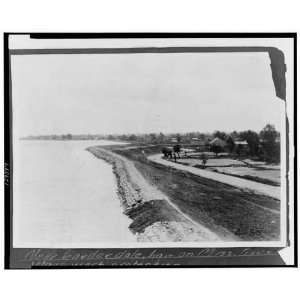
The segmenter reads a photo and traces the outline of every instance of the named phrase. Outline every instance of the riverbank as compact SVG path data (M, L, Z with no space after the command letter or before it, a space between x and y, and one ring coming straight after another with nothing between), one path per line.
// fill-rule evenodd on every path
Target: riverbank
M240 239L221 227L218 231L213 231L195 221L183 212L169 200L168 196L162 192L154 185L149 182L137 169L134 163L128 159L116 153L101 147L90 147L86 149L99 159L104 160L112 165L114 175L115 173L118 188L118 192L124 212L132 221L129 228L132 232L136 234L137 240L141 242L177 242L220 241L224 240L233 241Z
M239 239L243 241L278 241L280 238L280 202L275 198L265 195L253 192L249 190L235 187L230 185L184 171L175 169L169 166L165 166L149 160L148 157L160 152L161 146L157 145L132 145L121 145L98 147L94 149L102 149L119 156L132 164L142 178L149 184L157 189L167 197L170 203L175 205L178 209L196 223L216 234L222 240L234 240Z

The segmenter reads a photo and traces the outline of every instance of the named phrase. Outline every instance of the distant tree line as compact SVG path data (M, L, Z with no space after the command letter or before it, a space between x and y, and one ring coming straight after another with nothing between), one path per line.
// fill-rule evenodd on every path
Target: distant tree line
M222 131L216 131L212 133L195 132L177 133L162 133L128 134L72 134L70 133L58 135L57 134L49 135L29 136L23 139L57 140L95 140L100 139L122 141L140 144L144 144L165 145L170 144L185 145L189 145L193 139L197 141L204 141L208 144L212 140L217 137L218 138L226 143L226 151L231 153L238 150L235 144L237 140L247 141L249 150L248 155L259 157L267 161L274 162L280 161L280 143L277 141L280 140L280 135L273 125L267 124L259 133L251 130L226 132ZM222 147L216 146L214 150L221 153Z

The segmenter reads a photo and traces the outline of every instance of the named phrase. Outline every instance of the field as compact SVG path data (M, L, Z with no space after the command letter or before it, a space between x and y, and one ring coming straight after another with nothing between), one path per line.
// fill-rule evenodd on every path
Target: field
M257 161L249 160L251 159L240 160L229 158L219 157L221 158L210 158L206 155L208 158L205 166L207 170L237 177L255 181L275 186L280 186L281 177L280 176L280 169L278 165L267 165L266 163ZM177 160L177 162L182 164L203 168L202 159L198 158L183 157L183 158Z
M145 156L160 152L160 146L144 147L143 149L136 147L127 150L125 146L110 146L106 148L131 160L144 178L168 196L170 200L195 221L220 234L225 230L229 231L235 235L240 239L246 241L262 240L267 241L274 240L278 240L280 236L280 202L273 198L263 195L259 195L208 179L193 175L186 172L177 170L151 162Z

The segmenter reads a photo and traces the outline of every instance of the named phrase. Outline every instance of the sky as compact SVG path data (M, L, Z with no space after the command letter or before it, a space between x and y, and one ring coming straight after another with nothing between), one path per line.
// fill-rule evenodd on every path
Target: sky
M276 97L271 72L269 56L265 53L191 53L155 54L117 54L35 55L12 56L12 90L14 135L21 137L30 135L51 134L97 134L120 133L181 132L198 131L203 132L243 130L249 129L259 131L268 123L274 124L279 130L283 101Z

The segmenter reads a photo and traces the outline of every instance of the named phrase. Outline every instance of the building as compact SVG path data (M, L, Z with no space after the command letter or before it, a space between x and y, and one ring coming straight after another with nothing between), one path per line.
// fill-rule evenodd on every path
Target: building
M234 147L234 152L236 152L238 154L246 154L248 153L250 149L249 148L248 142L245 140L236 140L238 141L234 141L235 146Z
M221 148L225 148L226 144L227 143L223 140L217 137L215 138L211 141L209 143L210 146L217 146Z

